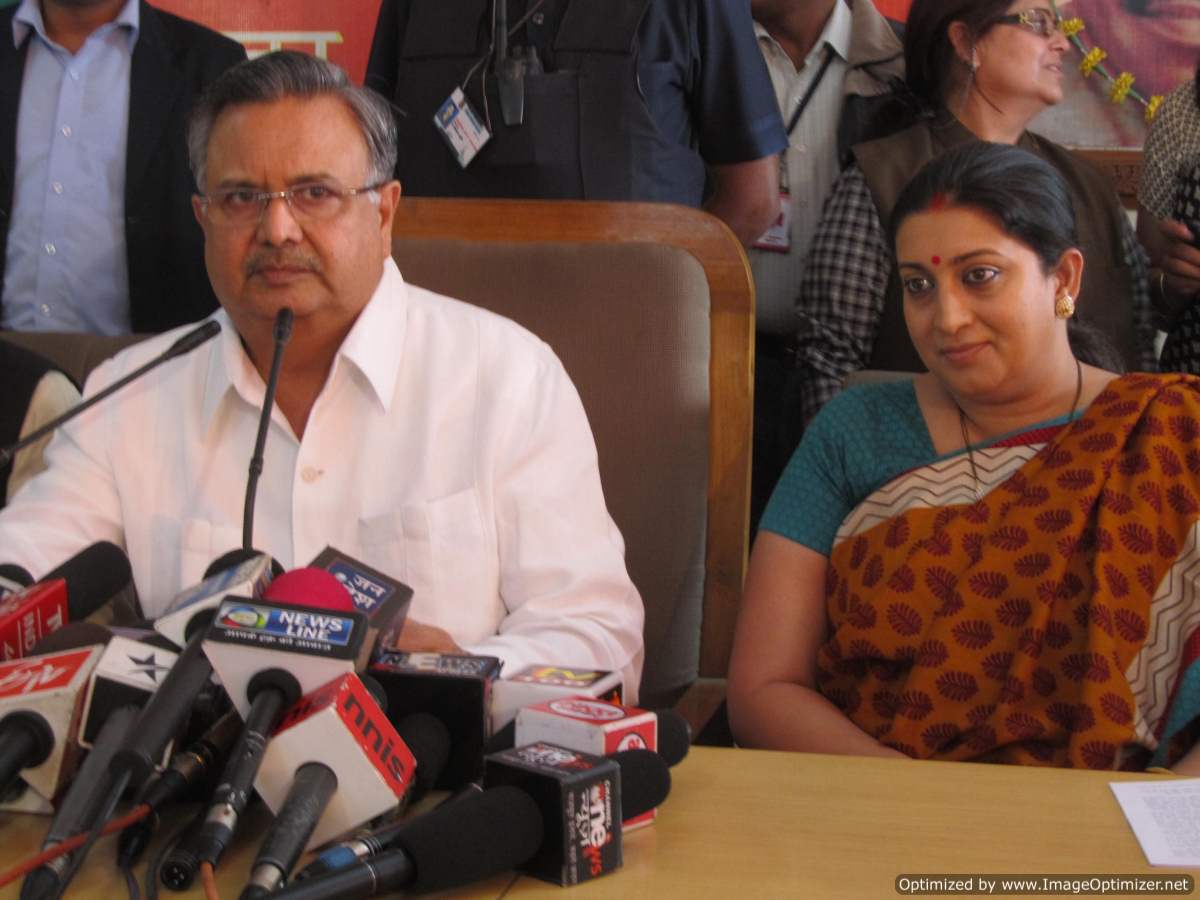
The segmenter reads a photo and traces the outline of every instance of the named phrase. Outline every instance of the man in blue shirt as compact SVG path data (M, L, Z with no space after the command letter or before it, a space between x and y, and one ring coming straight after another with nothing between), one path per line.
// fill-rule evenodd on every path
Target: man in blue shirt
M365 81L398 107L401 155L396 174L410 196L533 197L674 202L703 207L723 219L747 246L776 218L779 209L777 155L787 144L771 85L755 40L748 2L738 0L506 0L508 50L502 59L490 0L455 0L443 3L383 0ZM458 88L492 135L464 168L447 147L432 119ZM517 79L524 112L520 124L506 123L505 95ZM501 74L520 68L521 77L501 86Z
M25 0L0 12L0 244L0 326L11 329L87 331L104 334L159 331L206 316L217 306L204 270L202 236L189 207L194 188L187 163L184 123L196 94L222 71L246 57L242 46L208 29L154 9L141 0Z

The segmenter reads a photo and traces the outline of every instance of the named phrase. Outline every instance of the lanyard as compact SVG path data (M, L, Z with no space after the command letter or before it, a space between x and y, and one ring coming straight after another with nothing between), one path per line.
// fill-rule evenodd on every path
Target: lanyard
M821 65L814 78L810 84L793 114L787 126L787 133L789 137L798 123L802 115L822 81L833 59L834 53L833 47L827 44Z

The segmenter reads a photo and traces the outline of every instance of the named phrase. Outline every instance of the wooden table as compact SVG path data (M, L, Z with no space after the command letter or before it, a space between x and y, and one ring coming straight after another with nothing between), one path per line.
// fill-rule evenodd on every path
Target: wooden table
M958 763L941 763L695 748L673 772L673 789L655 825L625 836L623 870L571 889L571 897L655 898L750 897L893 898L898 874L1160 873L1178 870L1149 867L1108 786L1110 781L1163 777ZM112 868L112 841L100 841L66 896L118 900L125 896L124 883ZM9 865L37 847L45 819L11 816L0 822L0 857ZM563 889L526 877L502 875L453 896L475 898L558 893ZM236 848L219 872L222 898L236 900L254 849L247 843ZM261 834L266 814L250 822L251 832ZM161 897L203 896L197 885L187 896L163 891Z

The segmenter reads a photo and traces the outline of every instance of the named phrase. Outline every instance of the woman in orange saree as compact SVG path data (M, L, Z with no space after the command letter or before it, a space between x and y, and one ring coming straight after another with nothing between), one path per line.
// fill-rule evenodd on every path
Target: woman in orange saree
M1113 769L1167 764L1189 771L1200 704L1200 603L1196 599L1200 569L1200 381L1188 375L1113 374L1078 340L1072 348L1065 322L1082 273L1082 259L1071 243L1071 206L1052 169L1014 148L974 143L931 162L905 191L892 224L909 330L930 372L912 381L845 391L815 422L776 491L755 547L730 672L729 707L735 734L746 745L819 751Z

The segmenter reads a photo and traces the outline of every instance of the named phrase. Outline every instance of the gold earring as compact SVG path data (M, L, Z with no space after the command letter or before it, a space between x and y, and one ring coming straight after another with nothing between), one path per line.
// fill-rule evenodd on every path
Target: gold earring
M1065 292L1058 296L1055 303L1055 316L1060 319L1067 319L1073 316L1075 312L1075 300L1070 293Z

